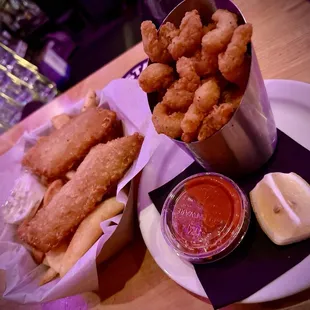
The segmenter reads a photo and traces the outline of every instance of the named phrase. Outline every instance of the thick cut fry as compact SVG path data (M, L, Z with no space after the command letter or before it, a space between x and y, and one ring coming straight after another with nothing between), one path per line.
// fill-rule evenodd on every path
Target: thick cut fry
M116 184L124 175L138 155L143 142L143 138L140 134L136 133L133 135L117 139L105 144L99 144L92 149L78 168L76 173L71 180L66 183L47 206L40 209L37 213L30 221L24 222L18 227L18 234L22 240L45 253L54 248L79 225L84 218L94 209L96 205L108 191L110 186Z
M31 254L34 260L37 264L41 264L43 262L45 254L42 252L33 248L31 248Z
M57 248L53 249L46 253L46 261L47 265L51 267L58 273L60 273L61 266L62 264L63 258L67 250L69 243L67 240L65 241L63 241Z
M71 180L76 172L75 170L72 170L68 171L65 175L65 177L69 180Z
M94 90L89 90L86 96L85 101L81 110L83 112L92 107L97 107L99 103L99 101L96 94Z
M71 117L66 114L59 114L61 115L54 116L51 120L52 124L55 129L59 129L61 128L70 121Z
M41 286L55 279L58 275L58 274L53 268L49 268L44 274L40 280L39 285L40 286Z
M63 185L63 183L61 179L60 179L53 181L48 187L45 193L43 200L43 206L46 206L52 199L57 192L59 192L59 191Z
M81 223L77 229L62 260L62 263L60 271L60 276L63 277L69 270L92 246L98 239L102 234L102 230L99 224L103 221L113 217L121 212L124 208L124 204L117 201L115 196L104 201L96 207L97 208L85 218Z
M115 112L98 108L89 108L88 110L74 118L60 129L53 132L48 136L41 139L26 153L22 161L23 165L31 169L35 174L46 177L48 179L56 179L63 176L66 172L70 170L75 163L81 160L87 154L91 147L104 140L108 136L116 121L116 116Z

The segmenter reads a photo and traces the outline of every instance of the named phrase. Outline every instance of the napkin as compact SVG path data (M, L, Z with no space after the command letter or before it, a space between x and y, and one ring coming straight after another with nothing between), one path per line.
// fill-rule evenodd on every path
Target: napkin
M195 270L200 281L204 289L214 308L218 309L235 302L243 300L256 292L302 261L306 257L310 254L310 239L297 243L285 246L277 246L267 237L260 227L252 211L250 227L244 239L238 247L230 254L221 260L207 264L199 265L194 265ZM298 174L310 183L310 165L306 164L310 161L310 152L278 129L278 143L275 152L269 161L261 168L257 171L246 177L234 180L243 190L247 195L266 174L272 172L283 172L285 173L294 172ZM194 162L181 173L169 182L149 193L151 199L155 205L159 212L161 212L164 202L169 193L179 182L192 175L201 172L205 171L198 163Z
M133 196L122 190L143 168L149 160L159 144L159 137L151 124L151 113L146 102L146 95L138 86L138 82L133 80L118 79L113 81L103 89L97 92L100 102L100 106L109 108L117 113L118 118L122 120L123 127L125 135L130 135L137 131L141 132L145 137L139 156L123 178L119 181L117 189L117 200L127 204L123 214L102 222L101 227L103 234L97 241L78 261L62 279L58 278L47 284L39 287L38 283L46 268L42 264L38 266L33 260L29 252L16 238L16 226L5 223L2 216L1 207L8 197L16 179L23 173L21 162L24 153L40 136L48 134L52 127L50 121L30 132L25 132L21 138L14 147L0 157L0 272L0 284L4 284L4 292L0 292L3 300L25 304L44 302L98 289L98 280L96 264L98 259L101 260L116 247L123 244L130 237L130 225L133 212ZM58 110L59 114L66 113L73 115L79 113L84 101L83 99L64 110ZM4 308L8 309L8 303Z

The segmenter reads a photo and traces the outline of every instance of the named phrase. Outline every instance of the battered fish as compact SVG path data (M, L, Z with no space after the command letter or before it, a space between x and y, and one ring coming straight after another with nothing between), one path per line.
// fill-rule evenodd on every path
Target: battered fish
M99 108L89 108L84 112L72 119L60 129L56 130L46 137L42 137L25 155L21 163L30 169L34 173L40 176L43 176L48 179L56 179L61 177L72 168L75 163L83 159L83 158L93 146L100 142L108 140L116 122L116 113L112 111Z
M95 209L96 204L101 201L103 197L107 192L111 184L118 182L124 175L133 162L138 156L143 142L143 138L140 134L136 133L134 135L121 138L112 141L105 144L98 144L92 149L80 165L71 180L67 182L53 198L47 206L42 207L30 221L22 223L18 229L18 235L22 240L45 253L54 248L67 236L71 233L90 212Z

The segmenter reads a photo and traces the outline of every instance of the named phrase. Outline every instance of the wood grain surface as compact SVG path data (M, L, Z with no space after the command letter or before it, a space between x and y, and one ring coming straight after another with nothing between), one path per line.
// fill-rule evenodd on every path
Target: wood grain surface
M183 289L167 277L164 273L156 264L145 246L140 233L137 228L135 240L107 264L99 266L99 276L100 288L98 293L88 293L83 295L85 309L126 310L146 309L151 310L167 309L194 310L198 309L211 310L212 308L207 302ZM235 2L243 12L248 22L252 23L254 27L254 34L253 41L264 79L293 79L310 83L310 2L305 0L295 0L291 1L281 0L235 0ZM64 107L83 97L89 88L96 89L103 88L112 79L121 77L127 70L146 57L140 43L111 62L51 102L0 137L0 154L9 149L21 135L23 131L32 129L43 123L52 116L60 113ZM281 300L257 305L246 305L238 304L223 308L227 310L238 310L293 309L310 309L310 304L307 300L310 296L310 290ZM44 304L42 309L76 309L70 306L70 299L66 299L63 307L55 302Z

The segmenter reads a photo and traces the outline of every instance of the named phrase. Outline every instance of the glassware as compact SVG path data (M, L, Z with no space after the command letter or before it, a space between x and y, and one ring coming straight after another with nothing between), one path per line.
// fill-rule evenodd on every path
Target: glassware
M211 262L223 258L236 248L240 244L246 233L250 222L251 212L249 203L247 198L237 184L227 177L216 173L199 173L188 178L179 183L171 192L167 198L164 204L161 215L161 230L166 241L171 248L183 259L195 263L202 263Z

